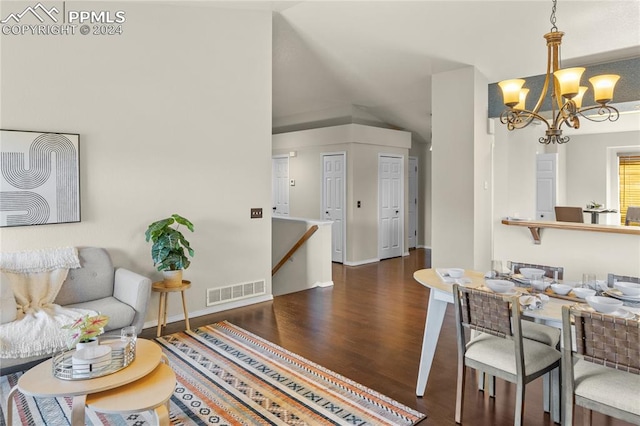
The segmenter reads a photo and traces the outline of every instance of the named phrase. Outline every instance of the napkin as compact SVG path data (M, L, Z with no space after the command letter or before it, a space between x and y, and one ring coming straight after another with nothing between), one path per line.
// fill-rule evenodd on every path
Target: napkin
M471 279L467 277L464 276L460 278L454 278L450 276L449 277L448 269L444 268L437 268L436 271L441 280L446 283L463 285L466 284L471 283Z
M544 306L545 303L549 301L549 296L542 294L536 295L524 295L519 298L519 302L523 309L527 310L531 310L540 309Z

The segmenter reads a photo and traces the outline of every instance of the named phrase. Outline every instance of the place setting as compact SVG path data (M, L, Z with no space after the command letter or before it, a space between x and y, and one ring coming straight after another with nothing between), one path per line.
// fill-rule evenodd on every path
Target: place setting
M636 283L628 282L615 282L613 288L608 288L603 291L603 293L610 297L623 301L626 305L633 306L640 306L640 284Z
M542 309L549 300L549 296L545 294L530 294L527 290L520 287L516 287L513 281L497 279L486 279L484 286L480 287L481 290L488 291L505 296L519 296L518 299L520 305L523 310L533 310Z
M437 274L443 282L451 284L457 284L462 285L471 283L471 279L464 276L465 272L464 268L437 268L436 271Z
M586 296L586 303L577 303L574 307L579 310L589 312L595 312L604 314L624 319L632 319L637 318L637 314L628 310L623 308L623 302L624 301L605 296L594 296Z

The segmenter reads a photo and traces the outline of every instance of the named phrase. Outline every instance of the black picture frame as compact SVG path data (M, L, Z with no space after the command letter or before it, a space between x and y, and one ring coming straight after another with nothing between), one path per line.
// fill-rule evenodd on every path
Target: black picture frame
M46 132L0 129L0 227L10 227L81 222L80 197L80 135L75 133Z

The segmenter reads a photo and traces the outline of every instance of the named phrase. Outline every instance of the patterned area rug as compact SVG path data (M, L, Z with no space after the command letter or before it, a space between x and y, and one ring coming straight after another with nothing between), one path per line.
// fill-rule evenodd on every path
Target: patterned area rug
M170 403L170 421L175 425L412 425L424 418L422 414L372 390L324 368L227 322L221 322L189 332L179 333L156 339L169 359L177 377L177 386ZM18 394L13 424L50 425L67 425L71 402L70 398L31 398ZM122 416L97 414L87 411L87 425L119 425L142 426L154 424L152 416L148 412ZM6 396L20 375L14 374L0 378L0 393L3 416L6 409Z

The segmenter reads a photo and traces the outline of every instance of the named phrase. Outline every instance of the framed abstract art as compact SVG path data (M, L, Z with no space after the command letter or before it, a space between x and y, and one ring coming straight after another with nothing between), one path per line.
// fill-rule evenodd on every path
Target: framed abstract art
M0 227L80 222L79 143L79 134L54 133L10 130L0 130Z

